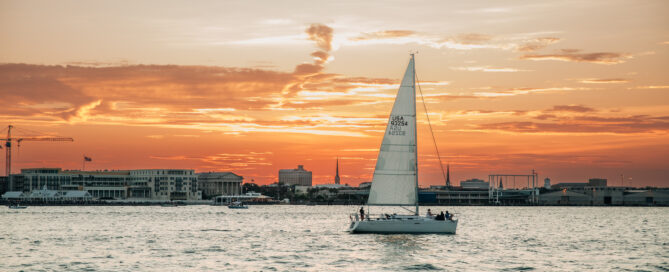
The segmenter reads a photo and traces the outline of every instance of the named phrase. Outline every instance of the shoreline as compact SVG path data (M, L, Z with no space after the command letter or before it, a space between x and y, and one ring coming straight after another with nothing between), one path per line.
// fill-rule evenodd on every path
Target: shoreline
M180 206L227 206L225 205L214 205L208 201L198 201L196 202L190 201L107 201L109 200L80 202L72 201L56 201L52 202L34 201L29 201L13 202L2 200L0 205L5 206L12 204L18 204L22 206L158 206L163 207L166 205L172 205L169 207ZM513 205L492 205L478 204L474 205L468 204L436 204L427 203L419 205L423 207L444 206L453 206L464 207L468 206L475 207L669 207L669 205L637 205L633 204L613 205L528 205L523 204ZM356 203L293 203L289 204L269 203L254 203L250 202L244 204L252 206L279 205L302 206L367 206L366 204Z

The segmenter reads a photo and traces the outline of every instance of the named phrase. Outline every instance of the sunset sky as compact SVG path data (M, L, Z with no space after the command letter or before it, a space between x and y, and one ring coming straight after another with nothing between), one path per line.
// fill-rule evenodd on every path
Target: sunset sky
M86 169L186 168L201 171L232 171L262 185L277 181L279 169L294 168L300 163L313 172L314 184L333 183L336 157L340 159L342 182L354 185L370 180L392 102L412 51L416 51L416 69L443 162L450 163L452 182L478 177L487 181L488 174L528 174L535 168L541 180L549 176L553 182L586 182L588 178L609 178L609 185L669 186L669 1L322 1L0 1L0 139L5 137L7 124L16 126L16 136L55 135L75 138L73 142L23 142L18 150L14 149L13 172L32 167L82 168L83 153L92 158ZM422 107L419 103L419 177L421 186L444 183Z

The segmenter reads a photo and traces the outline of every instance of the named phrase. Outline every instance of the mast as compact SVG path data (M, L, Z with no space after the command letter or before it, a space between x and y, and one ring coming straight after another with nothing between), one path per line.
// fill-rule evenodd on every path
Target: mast
M416 86L415 57L415 53L411 53L411 59L414 63L413 68L413 91L414 105L413 110L414 108L413 115L415 116L416 120L414 123L414 138L415 148L416 152L414 152L415 156L415 210L415 215L418 216L419 214L418 185L418 159L417 152L418 154L417 143L417 126L416 95Z

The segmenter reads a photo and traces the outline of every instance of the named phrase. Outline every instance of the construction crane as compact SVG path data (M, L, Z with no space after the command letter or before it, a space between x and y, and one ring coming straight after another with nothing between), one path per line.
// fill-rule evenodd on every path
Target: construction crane
M0 142L5 140L6 162L6 173L8 180L9 190L13 190L13 184L11 178L11 149L13 141L17 143L17 147L20 147L21 142L26 141L67 141L71 142L75 139L67 137L41 136L32 136L28 137L26 136L12 137L11 133L13 126L9 125L7 129L7 138L0 138Z

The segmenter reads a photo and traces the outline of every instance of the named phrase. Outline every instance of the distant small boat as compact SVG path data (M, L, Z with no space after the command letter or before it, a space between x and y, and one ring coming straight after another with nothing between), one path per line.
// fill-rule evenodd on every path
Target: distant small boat
M235 201L228 205L228 208L233 209L248 209L248 206L244 205L243 203L239 201Z
M159 206L163 207L175 207L179 206L175 203L164 203Z
M8 209L25 209L28 207L26 206L21 206L17 204L15 204L7 206L10 208Z

